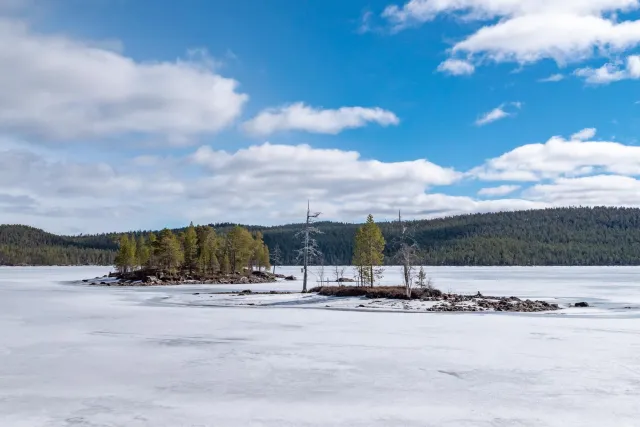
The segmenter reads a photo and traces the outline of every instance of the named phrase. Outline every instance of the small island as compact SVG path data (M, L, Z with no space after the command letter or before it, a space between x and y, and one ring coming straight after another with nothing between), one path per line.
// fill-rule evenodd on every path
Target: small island
M152 233L136 236L122 235L119 240L119 249L115 261L116 271L104 277L82 280L92 285L113 286L158 286L196 284L264 284L285 280L296 281L295 276L287 276L270 271L272 260L276 266L279 260L277 247L272 256L260 232L251 232L240 226L235 226L224 234L217 234L212 227L191 225L177 235L167 228L157 234ZM516 297L497 297L485 296L480 293L469 295L442 292L434 287L421 266L418 271L414 265L419 250L409 236L401 234L402 239L391 243L397 256L393 258L402 267L404 286L375 286L383 275L384 250L387 244L379 228L370 214L366 222L357 230L354 241L353 278L345 277L345 268L335 267L335 286L329 286L324 279L324 266L320 265L320 285L307 291L306 274L304 274L302 292L258 292L248 289L233 294L237 296L231 305L268 306L275 296L289 295L292 304L326 302L325 308L331 308L330 302L342 300L342 304L359 302L353 309L402 309L406 311L418 310L432 312L547 312L561 310L560 305L544 301L522 300ZM318 261L319 253L312 240L307 238L312 243L301 250L306 259ZM214 299L221 293L203 294ZM321 299L309 299L308 294L313 294ZM399 218L401 230L406 230Z

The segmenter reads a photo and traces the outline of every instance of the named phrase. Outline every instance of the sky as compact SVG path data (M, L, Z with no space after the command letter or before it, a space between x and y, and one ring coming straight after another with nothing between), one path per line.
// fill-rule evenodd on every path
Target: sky
M307 202L327 220L362 222L370 212L378 220L392 220L400 209L405 218L417 219L471 213L567 206L640 206L640 92L640 0L279 0L0 0L0 223L26 224L65 234L136 230L220 222L271 225L304 221Z

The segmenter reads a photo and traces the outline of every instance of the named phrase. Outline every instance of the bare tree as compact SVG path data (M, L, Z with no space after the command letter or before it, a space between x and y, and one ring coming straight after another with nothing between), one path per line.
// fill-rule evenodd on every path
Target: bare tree
M325 267L323 261L321 257L319 264L317 268L317 281L321 287L325 285Z
M345 272L347 267L335 265L334 268L334 274L335 282L340 282L340 279L344 278Z
M403 271L403 280L407 297L411 298L411 291L413 284L415 266L414 265L418 257L418 245L410 232L404 223L403 223L400 211L399 212L398 222L399 230L399 237L398 250L396 254L396 258L402 267Z
M312 225L313 223L321 214L320 212L311 213L310 208L308 203L305 226L306 227L295 235L303 240L303 247L297 251L298 255L298 260L302 259L303 263L303 293L307 293L308 271L308 266L310 261L321 258L322 254L318 247L316 239L312 237L317 234L321 234L321 231Z
M273 274L275 274L276 268L276 266L281 265L282 265L283 262L281 249L280 249L279 245L276 245L273 252L271 254L271 262L273 266Z

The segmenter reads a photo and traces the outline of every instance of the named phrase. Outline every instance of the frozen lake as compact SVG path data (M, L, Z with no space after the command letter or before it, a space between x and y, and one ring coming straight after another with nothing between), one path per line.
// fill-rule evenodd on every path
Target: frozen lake
M584 426L638 427L640 408L640 268L427 268L437 287L446 291L539 298L556 298L559 302L588 301L594 308L567 310L561 314L377 313L299 308L213 307L191 302L192 293L248 288L248 285L151 288L115 288L83 286L69 281L106 274L109 268L0 268L0 427L106 427L349 426ZM300 290L300 282L254 285L255 290ZM397 284L397 269L389 269L384 282ZM285 270L300 276L298 267Z

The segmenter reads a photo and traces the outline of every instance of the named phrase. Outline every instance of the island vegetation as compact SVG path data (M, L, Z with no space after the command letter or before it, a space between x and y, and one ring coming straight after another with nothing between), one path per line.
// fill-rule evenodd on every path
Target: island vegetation
M195 226L191 224L183 231L176 235L172 230L164 229L157 234L151 233L146 236L121 235L119 239L119 248L114 261L117 272L112 275L127 283L164 284L177 284L187 282L214 283L231 283L235 280L239 283L274 281L276 276L268 272L270 265L269 249L263 240L262 232L257 231L252 233L240 226L234 226L224 234L217 234L211 226Z

